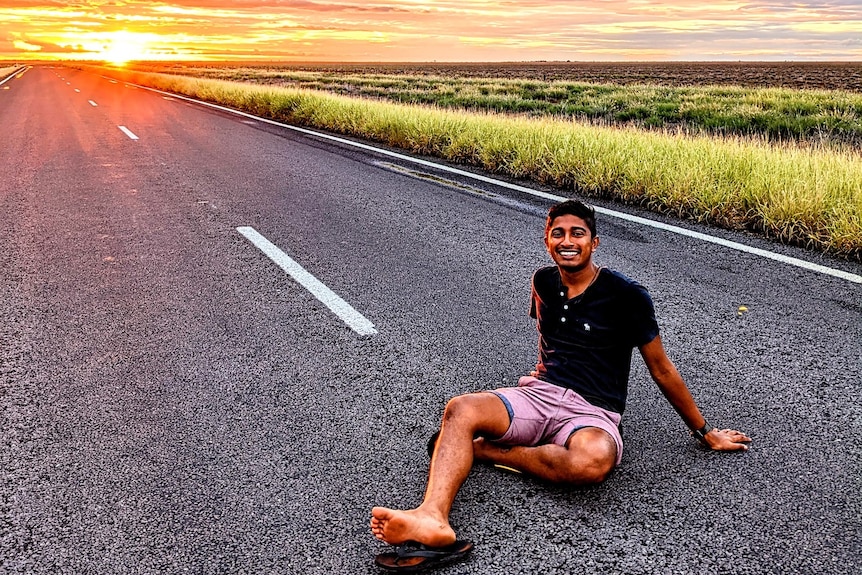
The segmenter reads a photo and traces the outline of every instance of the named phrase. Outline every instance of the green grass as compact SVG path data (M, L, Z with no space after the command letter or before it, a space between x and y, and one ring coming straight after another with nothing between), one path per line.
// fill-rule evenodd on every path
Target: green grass
M604 124L626 124L649 129L677 129L692 134L760 136L771 141L803 141L820 145L862 145L862 95L847 91L825 90L803 90L725 86L675 87L653 85L615 85L533 80L443 77L430 75L381 74L351 74L321 71L316 72L267 67L185 66L174 70L184 75L330 92L345 95L469 110L537 116L569 117ZM149 66L149 71L163 70L165 65ZM147 66L140 63L139 67L147 72Z
M862 262L862 158L856 152L786 144L779 145L740 137L722 138L587 124L562 118L510 116L348 97L313 91L216 80L116 70L109 75L131 82L212 102L293 124L312 127L379 142L419 154L436 156L514 178L524 178L559 188L562 192L623 201L678 216L731 228L752 230L787 243L807 246Z

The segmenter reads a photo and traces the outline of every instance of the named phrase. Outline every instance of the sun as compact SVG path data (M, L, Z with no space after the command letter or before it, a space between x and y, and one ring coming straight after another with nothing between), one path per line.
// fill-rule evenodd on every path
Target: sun
M111 33L107 43L104 47L100 54L101 59L107 62L120 66L124 65L133 60L143 60L147 58L149 52L148 47L148 34L136 33L123 30Z

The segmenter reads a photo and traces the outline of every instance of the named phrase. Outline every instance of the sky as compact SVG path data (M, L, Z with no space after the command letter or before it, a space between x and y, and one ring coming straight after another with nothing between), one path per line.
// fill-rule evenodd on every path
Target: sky
M549 1L523 0L384 0L328 2L309 0L0 0L0 60L103 59L119 62L131 59L295 61L314 62L395 62L594 61L750 60L755 61L862 61L862 0L716 2L621 0Z

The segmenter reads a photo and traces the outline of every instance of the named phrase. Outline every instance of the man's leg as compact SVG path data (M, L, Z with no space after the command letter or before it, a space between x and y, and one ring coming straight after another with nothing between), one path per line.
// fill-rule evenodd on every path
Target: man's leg
M449 523L449 516L454 499L467 477L472 466L474 449L473 440L476 435L501 437L509 427L509 416L505 405L499 397L491 393L474 393L456 397L449 401L444 412L440 435L431 462L428 482L423 502L418 508L407 510L397 510L380 507L372 508L371 531L379 539L395 546L409 540L436 547L448 545L456 540L455 533Z
M564 446L553 444L545 444L534 447L504 446L482 438L476 439L474 446L474 455L477 460L489 463L504 465L548 481L580 485L599 483L605 480L616 465L617 447L613 438L605 431L596 427L583 427L572 434Z

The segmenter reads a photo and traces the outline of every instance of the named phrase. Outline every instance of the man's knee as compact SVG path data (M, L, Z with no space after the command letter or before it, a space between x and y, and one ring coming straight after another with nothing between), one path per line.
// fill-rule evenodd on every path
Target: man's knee
M499 437L505 432L509 425L508 414L505 405L494 393L478 392L457 396L450 399L445 408L443 416L443 425L453 427L468 427L476 434L482 435L487 434L492 437Z
M443 418L444 422L450 422L457 421L462 422L475 420L480 412L476 400L476 394L466 394L451 398L448 402L444 410Z
M611 459L600 457L590 458L580 457L571 461L565 468L560 470L558 480L563 483L568 483L576 485L591 485L601 483L608 479L615 467L615 462Z
M603 482L608 479L615 467L615 459L604 456L600 456L592 459L584 466L580 481L585 484L598 484Z
M617 447L612 437L602 430L595 428L586 428L572 435L567 447L571 455L568 461L568 465L565 471L569 482L583 484L595 484L603 482L610 476L616 465L617 453Z

